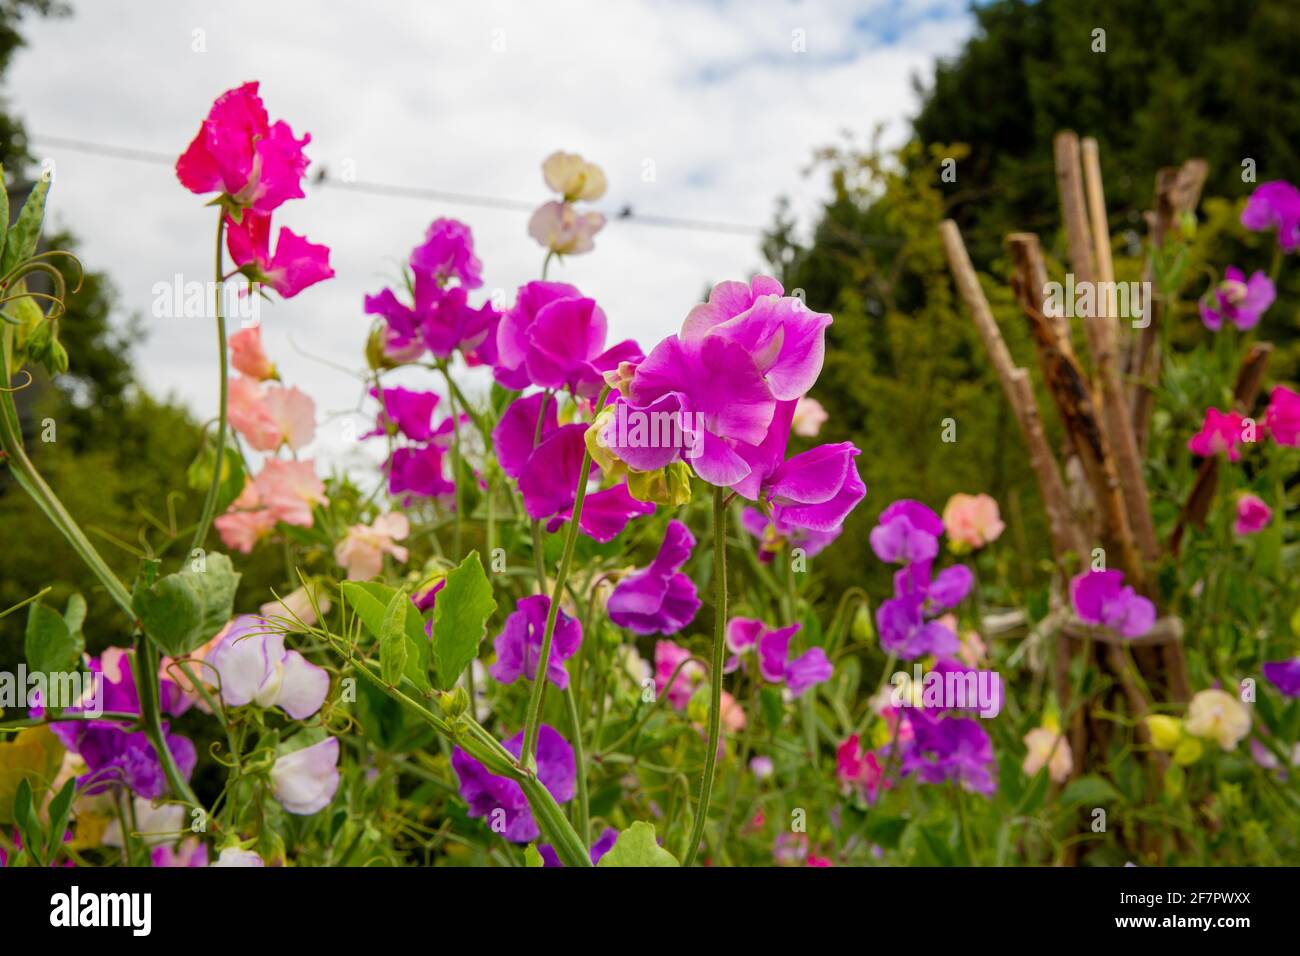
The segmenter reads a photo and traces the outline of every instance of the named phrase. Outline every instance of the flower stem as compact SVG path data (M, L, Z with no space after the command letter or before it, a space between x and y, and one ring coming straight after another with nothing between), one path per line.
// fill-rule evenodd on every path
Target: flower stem
M726 549L726 510L723 487L714 487L713 518L714 562L713 583L715 602L715 618L710 677L711 687L707 751L694 822L683 865L691 866L697 857L707 819L716 767L720 732L720 718L726 619L727 614Z
M588 784L580 718L572 680L564 693L572 728L572 744L575 755L577 790L577 812L576 827L580 838L585 845L590 839Z
M218 422L213 472L200 517L191 546L191 551L203 546L214 517L224 469L227 427L228 373L227 340L222 298L223 262L222 244L225 221L225 212L223 208L219 208L215 247L215 262L216 290L214 299L218 344L218 355L220 376Z
M159 699L159 664L154 646L144 632L140 630L136 639L134 675L140 702L143 729L157 756L172 792L192 808L202 808L201 804L180 771L170 750L162 726Z
M462 535L463 505L462 476L459 415L456 395L457 391L454 387L446 360L440 360L438 366L448 386L448 394L453 428L452 459L455 516L454 521L453 557L456 562L460 562L462 555Z

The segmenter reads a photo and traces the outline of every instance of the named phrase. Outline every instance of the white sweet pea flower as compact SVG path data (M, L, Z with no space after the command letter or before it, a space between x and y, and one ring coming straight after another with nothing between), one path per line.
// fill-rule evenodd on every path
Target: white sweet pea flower
M219 673L222 702L228 706L243 706L251 703L263 708L277 706L294 719L305 719L316 713L323 704L329 685L329 675L324 669L310 663L299 652L285 649L283 634L271 631L265 621L246 614L232 621L224 636L206 660Z
M264 867L265 863L257 853L249 850L245 850L233 845L223 849L215 862L211 863L209 867Z
M328 737L318 743L279 757L272 768L271 775L275 797L289 813L301 815L313 814L324 808L333 798L339 786L340 778L338 770L339 744L336 737Z

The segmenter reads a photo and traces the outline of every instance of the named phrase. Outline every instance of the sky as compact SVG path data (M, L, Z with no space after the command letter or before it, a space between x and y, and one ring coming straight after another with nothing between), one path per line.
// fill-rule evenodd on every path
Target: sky
M322 167L332 176L542 204L549 198L539 167L553 150L576 152L604 167L610 191L594 208L748 225L754 233L669 229L611 218L591 253L552 266L550 278L570 282L598 301L610 320L610 342L634 336L645 349L676 329L714 281L747 277L762 268L758 229L771 224L778 197L787 196L805 223L826 191L825 176L806 175L814 149L885 124L886 142L899 141L917 104L911 78L928 75L935 58L955 54L974 27L965 0L826 0L822 2L626 0L423 2L72 0L73 16L25 23L28 46L15 57L4 93L29 130L35 155L55 168L48 215L77 234L87 267L108 273L120 294L120 315L138 314L148 337L135 353L140 383L154 394L175 396L204 420L216 413L216 345L211 319L153 316L156 284L212 280L214 211L179 185L168 165L92 154L56 144L63 138L176 156L187 146L217 94L256 79L271 117L311 135L309 177ZM314 396L320 423L311 454L332 467L372 462L379 448L354 441L367 408L359 378L368 323L362 299L387 285L433 218L454 216L472 227L488 293L508 306L518 285L539 277L544 251L527 235L527 210L483 208L442 200L383 197L307 184L307 197L281 206L276 222L329 247L336 278L260 308L264 344L286 380ZM415 387L436 385L430 373L409 369L396 379Z

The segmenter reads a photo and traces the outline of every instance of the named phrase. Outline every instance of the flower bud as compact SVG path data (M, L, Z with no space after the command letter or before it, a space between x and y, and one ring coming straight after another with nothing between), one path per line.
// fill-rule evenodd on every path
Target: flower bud
M457 686L451 690L440 692L438 699L440 707L447 717L453 719L459 717L468 711L470 702L468 694L462 686Z

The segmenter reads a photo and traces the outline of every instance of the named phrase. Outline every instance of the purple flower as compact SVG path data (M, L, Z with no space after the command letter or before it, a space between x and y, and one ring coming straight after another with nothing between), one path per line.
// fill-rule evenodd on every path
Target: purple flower
M618 536L632 519L654 514L655 504L634 499L628 489L627 483L623 482L610 488L587 494L579 523L580 530L597 542L606 543ZM553 532L571 517L571 508L567 508L563 514L551 519L548 523L548 531Z
M576 288L564 283L530 282L519 289L515 305L503 316L497 329L495 374L498 382L509 388L522 389L531 384L547 389L567 389L576 395L594 397L601 389L603 372L616 368L621 361L639 362L643 356L635 341L625 340L606 350L607 322L605 315L594 300L582 296Z
M497 830L494 811L502 811L503 836L510 842L525 843L535 840L540 832L533 817L522 789L517 782L491 773L478 761L457 746L453 751L452 765L460 781L460 794L469 806L468 815L472 818L487 817ZM573 749L558 732L543 723L539 728L536 754L538 778L558 803L565 803L574 797L576 782L576 767ZM503 743L505 748L517 758L522 751L523 731Z
M156 867L177 867L182 868L205 867L209 865L207 846L194 837L185 837L176 847L166 844L155 847L151 852L151 866Z
M418 281L422 278L431 280L444 287L454 278L465 289L476 289L482 286L481 263L474 253L472 232L468 226L454 219L440 218L429 224L424 242L412 251L409 263Z
M1075 576L1071 582L1071 598L1076 613L1083 622L1110 628L1122 636L1132 638L1146 634L1155 623L1156 611L1152 601L1137 594L1131 586L1123 586L1123 572L1116 570L1090 571Z
M497 636L494 643L497 660L489 669L489 674L498 681L508 684L523 676L530 680L535 680L550 602L546 595L534 595L520 599L514 612L508 616L502 631ZM582 640L582 629L579 621L560 610L557 617L547 669L547 679L561 690L568 687L569 677L562 663L577 652Z
M1289 697L1300 697L1300 656L1287 660L1263 663L1262 669L1264 676L1272 683L1285 695Z
M395 449L387 465L389 476L389 493L395 496L402 493L430 497L449 495L454 492L454 484L443 476L444 449L434 443L421 446L405 447Z
M691 622L701 605L694 582L679 570L689 558L696 541L684 524L672 519L668 525L659 551L650 566L621 580L612 592L607 605L609 617L616 624L642 635L658 634L673 635Z
M802 626L797 623L780 629L768 629L764 622L755 619L735 618L728 622L726 640L729 648L737 655L747 652L752 646L757 651L759 672L765 680L775 683L784 682L794 697L799 697L810 687L830 679L833 673L832 665L821 647L813 647L794 659L790 657L790 641Z
M1225 318L1241 330L1252 328L1258 323L1262 315L1277 297L1274 284L1263 271L1255 271L1247 281L1243 272L1234 266L1228 266L1224 280L1212 292L1200 300L1199 307L1202 320L1207 328L1218 332Z
M879 559L888 563L903 563L931 561L938 554L938 538L943 532L943 521L933 510L916 500L902 499L892 503L881 513L878 525L871 532L869 538L872 549Z
M90 772L78 779L78 789L91 794L100 793L114 784L123 784L136 794L149 799L160 799L167 790L166 779L156 752L144 732L129 732L117 723L105 720L84 720L54 723L49 727L67 748L82 757ZM128 654L121 648L110 647L88 663L93 679L101 682L99 707L104 711L140 714L140 705ZM188 779L196 763L196 751L190 739L168 733L164 722L164 737L183 778ZM164 712L176 717L188 709L192 701L175 682L164 675L160 681L160 704ZM86 713L87 707L71 706L64 709L65 714ZM42 716L43 709L32 708L32 716Z
M974 584L974 573L964 565L952 565L931 578L932 561L917 561L899 569L894 578L896 596L916 594L923 599L926 612L931 615L956 607L967 596Z
M940 622L927 620L924 612L925 598L920 591L910 591L883 602L876 610L876 624L882 648L904 659L911 660L928 654L943 657L955 654L960 648L960 642L952 630Z
M934 718L921 709L907 709L906 715L914 733L913 739L903 747L901 768L904 775L917 774L922 783L956 782L965 790L990 796L997 788L991 770L995 760L990 739L977 719L946 716Z
M508 406L493 431L493 447L502 469L509 476L517 479L527 471L528 460L540 441L558 430L557 417L557 400L543 392L536 392L528 396L519 398ZM538 419L542 412L543 400L546 406L539 435Z
M759 561L770 563L783 544L791 549L800 548L806 557L811 558L822 551L840 536L842 527L829 531L815 531L793 525L783 517L775 515L771 520L756 508L745 508L742 514L742 528L759 541Z
M377 418L376 428L361 437L366 438L388 434L391 428L413 441L423 443L433 439L434 433L431 422L434 410L440 400L440 396L433 392L415 391L399 387L392 387L381 390L371 387L369 395L381 400L383 410Z
M1277 228L1279 243L1284 252L1294 251L1300 244L1300 191L1288 182L1277 180L1260 184L1248 200L1241 217L1242 225L1251 231L1262 231L1272 228Z
M597 865L601 858L612 849L620 833L615 828L607 827L593 843L589 851L592 864ZM553 847L549 844L541 844L537 849L543 860L543 867L562 867L563 865Z

